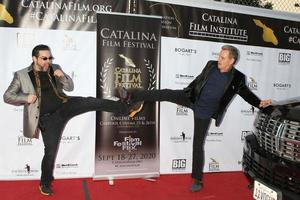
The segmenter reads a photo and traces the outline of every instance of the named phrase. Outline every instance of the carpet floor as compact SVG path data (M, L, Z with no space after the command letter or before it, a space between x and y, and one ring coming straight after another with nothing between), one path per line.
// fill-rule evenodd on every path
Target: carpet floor
M41 200L45 199L58 200L128 200L253 200L252 195L252 191L248 189L249 181L242 172L228 172L224 173L204 173L204 188L199 192L193 193L188 190L192 182L191 178L189 174L163 175L157 178L149 180L139 179L122 179L114 180L113 185L109 185L107 181L95 181L91 178L71 179L58 179L53 182L54 196L44 196L40 194L38 187L39 182L38 180L30 181L0 181L0 188L1 200Z

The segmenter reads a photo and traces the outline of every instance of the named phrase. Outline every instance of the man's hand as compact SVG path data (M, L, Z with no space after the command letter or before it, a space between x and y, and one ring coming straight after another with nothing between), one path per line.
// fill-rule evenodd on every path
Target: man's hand
M260 108L264 108L272 104L272 99L268 99L264 100L261 100L260 104L259 105Z
M64 77L64 74L60 69L56 69L54 72L54 76L61 78L59 77Z
M30 104L34 103L37 99L37 96L32 94L29 94L27 98L27 103Z

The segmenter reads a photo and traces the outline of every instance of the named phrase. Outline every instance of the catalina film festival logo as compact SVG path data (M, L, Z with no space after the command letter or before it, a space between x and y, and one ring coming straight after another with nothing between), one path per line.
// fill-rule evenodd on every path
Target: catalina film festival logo
M100 73L100 86L103 90L103 92L106 96L111 97L113 96L111 90L114 90L114 88L141 89L153 90L156 85L156 72L155 67L150 59L143 58L142 62L128 55L125 52L106 58L102 66L102 69ZM154 33L138 31L116 30L106 27L105 27L100 30L100 34L101 40L100 44L103 48L128 49L136 49L137 52L143 49L158 49L158 41L157 37ZM144 86L143 83L143 74L141 68L147 69L149 80L148 85Z
M132 88L141 89L143 88L142 83L142 73L140 68L138 68L132 59L122 54L117 55L122 59L124 60L125 67L116 67L114 73L114 87L117 88L121 87L128 88Z
M134 138L130 136L126 137L124 137L124 141L114 141L113 144L114 147L121 148L122 151L127 151L129 152L136 151L138 146L142 146L142 140L139 138Z
M132 88L139 89L143 89L142 82L142 72L140 68L136 65L132 59L122 54L118 54L118 57L124 60L124 65L126 66L117 66L113 67L114 62L114 58L109 58L104 62L100 75L101 88L103 89L103 93L107 96L109 97L113 96L110 87L110 83L109 79L112 79L113 85L114 83L113 88L121 88L123 87L128 89Z

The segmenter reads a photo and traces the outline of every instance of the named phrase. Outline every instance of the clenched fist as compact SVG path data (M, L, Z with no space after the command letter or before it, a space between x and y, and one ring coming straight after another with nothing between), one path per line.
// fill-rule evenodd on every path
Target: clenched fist
M27 98L27 103L30 104L34 103L37 99L37 96L32 94L29 94Z

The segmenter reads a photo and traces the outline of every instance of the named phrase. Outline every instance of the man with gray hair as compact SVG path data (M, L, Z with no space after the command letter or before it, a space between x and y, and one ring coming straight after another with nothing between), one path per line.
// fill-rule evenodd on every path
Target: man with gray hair
M202 71L187 87L182 90L172 90L168 89L156 90L128 91L122 88L119 91L120 98L131 103L141 101L147 102L160 101L166 101L176 103L191 108L194 113L194 129L193 150L192 173L193 183L189 191L195 192L201 190L203 186L202 178L203 174L204 158L204 144L208 129L211 122L211 118L214 118L216 126L219 126L225 113L226 109L235 95L236 94L240 95L243 99L253 106L258 108L262 108L266 107L272 103L271 99L265 100L261 100L247 87L245 75L233 67L239 59L239 51L236 47L229 45L224 45L222 47L217 61L209 60ZM133 113L132 116L137 113Z

